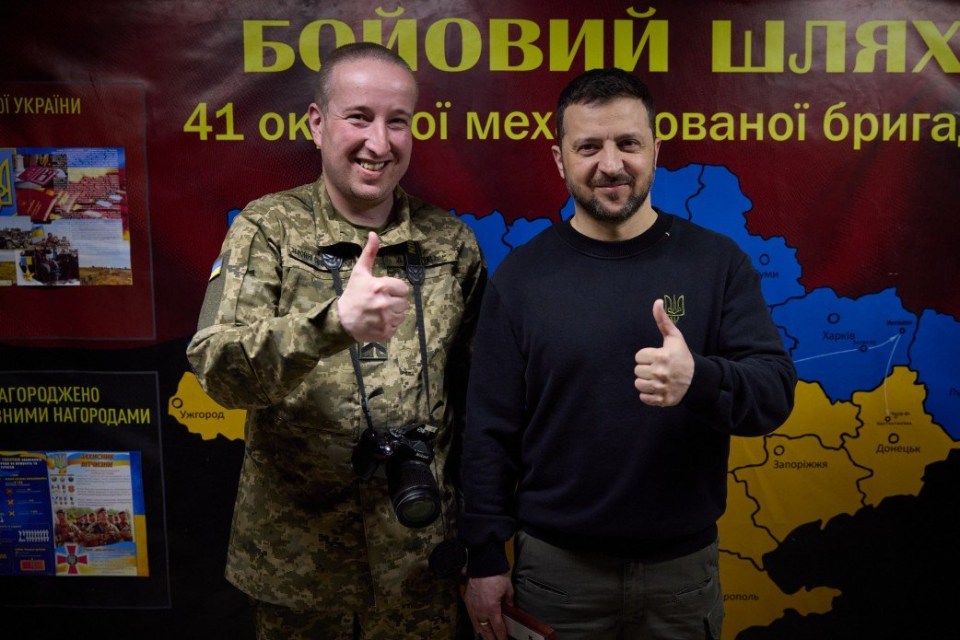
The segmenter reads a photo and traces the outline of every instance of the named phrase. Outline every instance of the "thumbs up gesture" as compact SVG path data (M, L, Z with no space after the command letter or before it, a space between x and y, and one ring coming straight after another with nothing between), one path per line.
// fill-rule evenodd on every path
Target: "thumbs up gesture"
M409 289L407 283L400 279L389 277L377 277L373 275L373 268L376 256L380 246L380 240L376 232L369 232L367 243L358 259L343 293L337 303L337 308L341 324L348 333L359 342L384 341L388 340L393 336L404 319L408 304L406 297Z
M691 383L694 371L694 360L682 334L666 313L663 300L658 298L653 304L653 316L663 338L663 347L646 347L636 353L635 386L640 393L640 400L647 405L662 407L676 406L683 399Z

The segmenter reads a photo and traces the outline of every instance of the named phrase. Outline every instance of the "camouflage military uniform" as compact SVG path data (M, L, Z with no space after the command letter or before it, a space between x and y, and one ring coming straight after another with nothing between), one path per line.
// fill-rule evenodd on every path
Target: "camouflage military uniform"
M426 560L438 541L454 538L455 502L447 460L456 431L449 426L462 412L467 355L486 272L475 237L468 227L448 213L397 190L394 195L395 220L379 232L382 242L373 273L405 279L404 256L408 239L420 243L425 269L423 300L429 367L429 396L423 392L421 356L412 286L408 314L379 360L362 359L361 369L375 428L427 423L431 404L445 403L434 414L439 425L433 468L442 485L444 515L425 529L407 529L396 520L382 472L367 481L359 481L351 465L351 452L365 424L348 346L354 342L339 323L333 279L319 257L329 246L355 245L340 270L345 285L368 232L351 225L334 210L321 181L255 200L233 221L209 284L198 330L188 348L188 359L207 393L227 408L246 408L245 449L225 572L228 580L253 598L303 611L387 612L391 622L383 637L429 638L452 637L456 606L456 584L432 577ZM381 637L377 632L366 629L368 637Z

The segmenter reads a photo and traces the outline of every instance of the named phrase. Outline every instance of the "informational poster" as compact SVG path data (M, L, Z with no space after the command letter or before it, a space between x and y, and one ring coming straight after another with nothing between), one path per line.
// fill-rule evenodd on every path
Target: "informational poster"
M41 453L0 451L0 492L2 496L2 509L0 513L0 575L52 575L54 570L53 553L54 542L52 509L45 456Z
M0 452L0 488L3 492L5 508L0 525L0 575L113 576L149 576L140 452L69 451L65 452Z
M15 284L23 286L131 285L133 281L130 261L129 222L125 170L124 150L115 148L58 149L54 148L21 148L17 149L0 149L0 171L12 178L4 196L0 198L0 269L0 282L11 285L10 271L16 272Z
M0 288L7 313L0 315L0 339L149 339L155 335L156 326L145 169L143 90L137 83L116 83L0 82Z
M156 374L144 372L111 373L46 370L24 371L0 372L0 493L3 501L0 516L0 581L13 580L18 585L7 601L77 606L162 605L169 600L162 461ZM89 580L96 580L97 588L90 588Z

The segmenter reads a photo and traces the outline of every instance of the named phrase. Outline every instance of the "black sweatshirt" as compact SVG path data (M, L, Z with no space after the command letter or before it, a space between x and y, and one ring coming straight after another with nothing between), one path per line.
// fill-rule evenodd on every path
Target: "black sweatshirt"
M518 528L558 546L647 560L675 558L703 547L716 539L716 522L725 509L729 435L764 436L784 422L792 409L796 373L764 301L755 268L731 239L660 211L654 226L640 236L623 242L598 242L576 232L568 221L554 225L508 255L487 287L474 347L468 395L462 474L465 508L459 524L461 539L469 549L468 576L496 575L509 569L503 545ZM693 383L678 407L662 408L643 405L634 386L635 353L643 347L660 347L664 342L652 314L653 302L663 297L695 360Z

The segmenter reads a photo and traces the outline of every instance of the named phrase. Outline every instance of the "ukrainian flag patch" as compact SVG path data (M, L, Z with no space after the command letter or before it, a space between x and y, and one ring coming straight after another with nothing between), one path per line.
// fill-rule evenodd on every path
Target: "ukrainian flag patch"
M221 272L222 266L222 258L218 258L213 264L210 275L208 281L212 280L218 276Z

